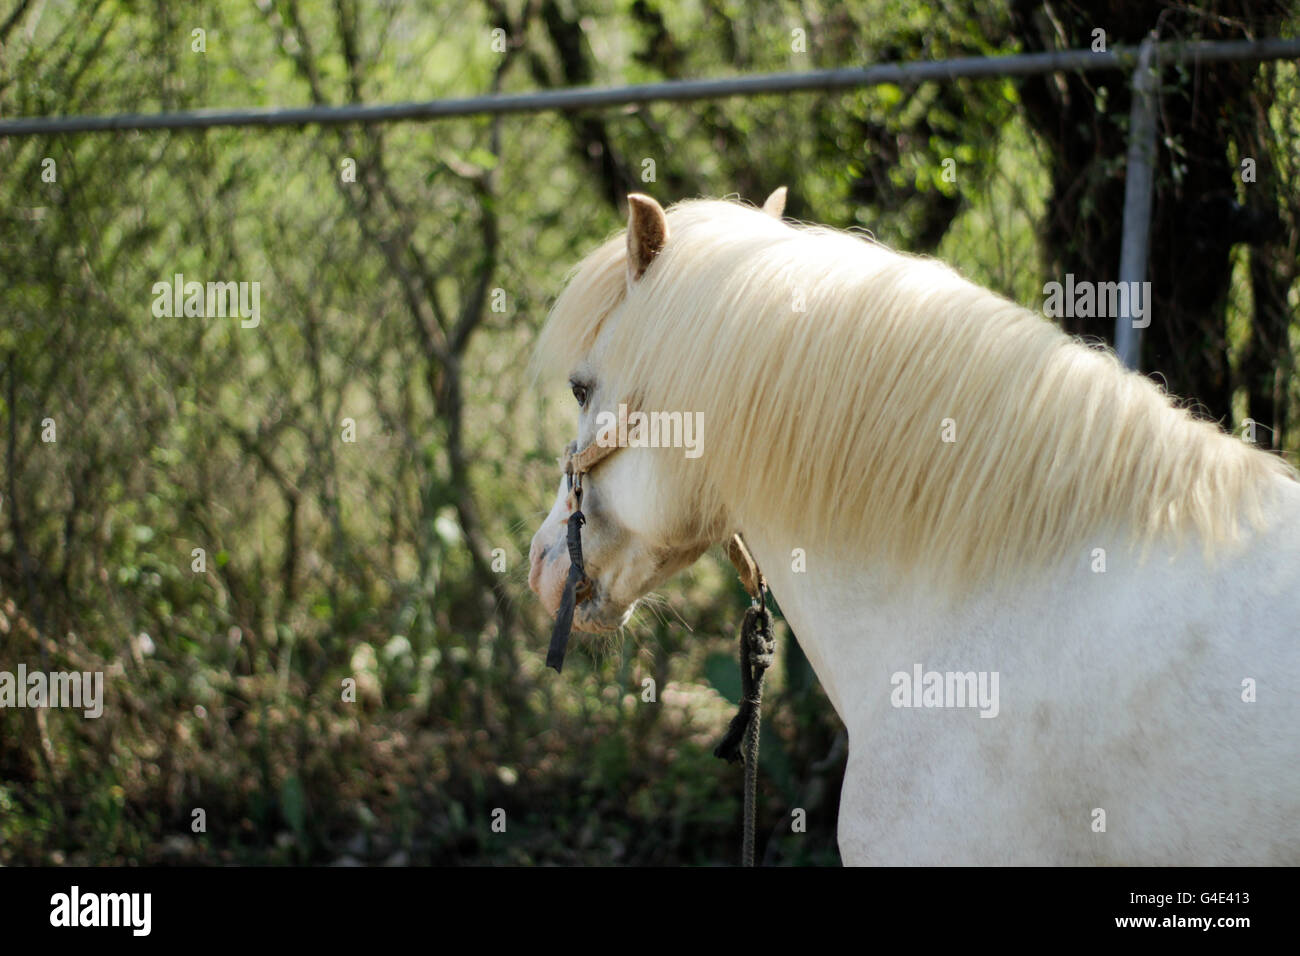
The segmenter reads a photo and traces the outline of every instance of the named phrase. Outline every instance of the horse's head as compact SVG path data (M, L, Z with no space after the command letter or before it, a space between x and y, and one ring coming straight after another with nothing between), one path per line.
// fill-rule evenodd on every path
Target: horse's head
M669 500L662 493L663 482L657 477L653 449L628 448L605 460L583 478L581 549L589 588L580 591L572 625L579 631L613 630L624 623L642 596L695 561L720 534L695 518L688 503ZM567 544L568 525L575 506L565 478L561 478L554 506L531 541L529 585L553 617L559 609L571 564ZM578 435L595 435L594 414L583 409Z
M689 409L664 410L663 431L638 418L635 396L620 392L622 386L610 383L605 362L609 337L622 321L635 321L644 277L670 240L665 212L651 197L630 195L624 276L627 291L586 353L569 372L569 384L579 409L576 450L617 447L604 454L581 478L582 550L588 585L582 588L574 615L574 628L585 631L615 629L627 620L638 598L690 564L727 531L722 515L701 513L698 502L673 492L671 482L664 480L665 456L699 455L702 425ZM570 517L577 506L568 476L561 477L553 508L531 541L529 583L552 616L559 610L571 563L566 541Z

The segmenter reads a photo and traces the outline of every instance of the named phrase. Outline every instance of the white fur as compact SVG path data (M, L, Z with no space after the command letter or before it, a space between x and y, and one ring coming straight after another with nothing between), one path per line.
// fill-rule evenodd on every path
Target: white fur
M733 530L741 530L850 735L850 753L839 820L841 856L849 864L1300 864L1300 486L1290 468L1177 409L1147 381L1064 336L1046 322L936 266L818 229L802 234L756 211L701 201L668 211L663 249L629 279L619 239L588 257L557 305L538 354L591 388L577 428L580 446L593 440L597 413L629 400L652 410L708 411L709 444L699 461L684 460L680 450L624 448L584 480L584 555L598 598L578 608L577 627L593 631L619 624L637 599ZM918 665L927 671L998 672L999 712L893 707L891 676ZM562 489L533 543L531 581L552 614L568 567L563 541L568 514ZM957 444L940 445L938 422L951 413L962 421ZM806 281L809 312L790 314L786 294ZM633 217L663 214L647 199ZM1255 681L1257 700L1242 700L1245 680ZM793 550L803 549L807 570L793 569Z
M887 577L850 561L822 562L818 542L770 539L760 523L744 532L789 623L848 730L851 754L842 792L838 839L845 864L1222 865L1300 863L1300 540L1300 487L1280 480L1275 526L1244 553L1212 571L1192 548L1175 557L1160 549L1140 564L1119 535L1097 535L1097 547L1108 547L1107 571L1095 573L1091 549L1022 587L980 594L947 607L943 595L920 577L892 589L880 586ZM909 709L890 706L890 675L916 664L938 671L998 671L1000 694L999 716L984 720L975 709ZM807 572L791 572L791 548L807 550ZM1257 702L1242 701L1242 680L1256 680ZM1095 808L1106 810L1106 832L1092 830Z

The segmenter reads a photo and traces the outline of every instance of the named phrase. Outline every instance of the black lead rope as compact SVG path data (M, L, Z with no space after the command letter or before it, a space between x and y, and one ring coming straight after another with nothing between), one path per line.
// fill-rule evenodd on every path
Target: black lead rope
M773 664L775 649L771 617L766 605L766 584L740 538L736 534L728 552L752 598L752 604L745 614L740 637L740 663L742 678L742 699L737 713L714 752L715 756L733 762L741 759L745 764L742 866L755 866L755 819L762 690L766 670ZM581 543L581 529L586 519L582 511L582 472L574 473L571 454L566 469L575 507L568 520L566 539L570 565L550 641L545 665L561 673L577 602L589 596L590 582L586 575Z
M557 673L561 672L572 625L575 609L577 588L586 578L581 542L581 528L585 521L585 517L580 509L582 492L580 478L573 490L576 507L568 519L567 534L567 547L571 563L552 634L545 665L555 669Z
M755 831L756 799L762 690L766 671L774 662L775 648L771 617L766 605L766 584L760 583L758 587L759 596L745 614L740 637L740 663L742 679L742 698L738 712L733 718L725 735L713 752L716 757L732 762L743 760L745 767L744 794L744 831L742 847L742 867L755 866Z

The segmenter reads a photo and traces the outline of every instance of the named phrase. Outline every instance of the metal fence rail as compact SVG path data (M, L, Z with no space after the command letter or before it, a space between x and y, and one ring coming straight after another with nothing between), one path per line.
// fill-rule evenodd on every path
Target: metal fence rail
M136 130L171 130L242 126L275 127L313 124L334 125L442 119L467 116L587 110L656 102L679 102L773 93L840 90L886 84L908 85L921 82L1059 72L1132 69L1137 63L1140 47L1118 47L1108 51L1072 50L926 62L881 64L859 67L655 83L616 87L586 87L393 104L197 110L168 113L0 119L0 137ZM1154 45L1161 63L1186 62L1200 63L1300 59L1300 39L1270 39L1254 41L1167 42Z
M1132 70L1133 92L1126 177L1126 195L1119 280L1123 283L1142 282L1146 277L1149 223L1154 171L1157 100L1153 69L1173 63L1205 64L1236 61L1300 60L1300 38L1229 41L1157 42L1151 37L1139 47L1120 47L1104 52L1073 50L924 62L879 64L861 67L666 82L615 87L587 87L392 104L196 110L166 113L0 119L0 137L150 130L185 130L231 127L331 126L406 121L432 121L457 117L603 109L656 102L681 102L755 95L854 89L889 83L898 85L1059 72ZM1129 368L1138 368L1141 330L1150 320L1135 321L1129 307L1116 318L1115 348Z

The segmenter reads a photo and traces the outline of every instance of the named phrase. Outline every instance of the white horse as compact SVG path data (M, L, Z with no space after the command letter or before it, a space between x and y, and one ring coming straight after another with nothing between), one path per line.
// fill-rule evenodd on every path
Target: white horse
M621 626L639 597L739 530L848 731L850 748L837 831L842 858L848 864L1298 864L1300 857L1300 484L1289 466L1177 408L1155 385L1037 315L961 278L939 262L899 254L852 234L782 222L783 190L762 209L725 201L685 201L666 213L649 197L630 195L629 229L590 254L571 276L538 343L537 367L568 376L579 406L578 448L609 438L600 428L616 411L699 413L701 452L692 458L660 434L660 447L628 447L604 459L585 478L583 549L592 593L577 609L575 628L592 632ZM572 502L562 481L554 507L532 541L530 585L554 615L568 570L565 529Z

